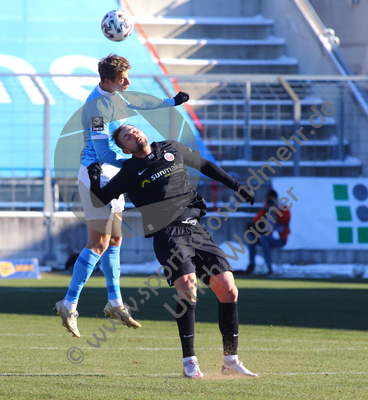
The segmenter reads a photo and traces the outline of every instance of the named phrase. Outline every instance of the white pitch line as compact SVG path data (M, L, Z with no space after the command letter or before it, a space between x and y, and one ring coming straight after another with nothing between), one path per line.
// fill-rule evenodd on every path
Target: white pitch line
M100 344L101 348L94 348L83 343L84 346L79 348L84 351L89 349L94 350L100 350L109 351L114 350L114 351L118 350L125 351L130 350L137 351L135 350L152 351L158 351L165 350L169 351L176 350L181 350L181 348L180 347L170 348L139 348L135 347L123 348L118 348L114 347L114 348L103 347L103 343ZM4 347L0 347L0 349L11 349L34 350L68 350L71 348L69 347L21 347L17 346L11 347L12 346L8 346ZM199 349L202 350L215 350L213 349ZM220 347L219 349L215 349L218 350L222 350Z
M144 374L146 373L134 374L109 374L87 373L0 373L0 377L28 377L51 376L81 376L104 377L155 377L159 376L163 377L170 376L182 376L182 373L167 373L169 374L162 373ZM261 377L265 375L288 376L306 375L366 375L368 372L354 371L335 372L327 371L322 372L281 372L277 373L269 372L258 372L259 376ZM212 375L222 376L222 373L209 373L204 376L214 376Z
M67 338L69 336L66 334L59 334L33 333L0 333L0 336L18 336L22 337L37 336L59 336L57 337L63 336ZM179 336L173 337L152 336L134 335L134 338L140 338L148 340L151 339L176 340L179 340ZM106 334L106 338L110 338L114 337L120 339L131 338L131 336L126 335L122 335L117 333L116 334L110 335ZM206 340L208 339L202 338L196 338L196 340ZM85 336L86 339L89 336Z
M82 376L105 377L131 377L129 376L136 377L134 376L141 377L153 377L160 376L164 377L169 376L182 376L182 373L176 373L160 374L158 373L150 374L107 374L87 373L0 373L0 377L8 377L17 376L21 377L44 376Z
M259 375L275 375L279 376L281 375L285 376L302 375L346 375L344 374L351 375L364 375L368 373L366 372L351 371L337 372L331 372L325 371L327 372L298 372L278 373L274 373L270 372L266 373L259 373Z
M22 337L35 336L56 336L61 337L59 336L64 336L68 337L64 334L51 334L33 333L24 334L16 333L0 333L0 336L18 336Z
M262 351L273 352L271 351L280 352L285 351L283 352L291 351L295 352L316 351L366 351L366 348L348 348L322 348L306 349L284 348L239 348L238 351L257 352ZM104 342L101 342L99 348L95 348L87 344L87 347L84 341L82 346L80 348L81 350L96 349L102 351L109 351L114 350L125 351L164 351L181 350L180 346L176 347L163 348L159 347L115 347L104 347ZM10 346L0 347L0 349L11 349L34 350L67 350L71 347L40 347L32 346L28 347ZM218 348L197 348L197 350L204 351L220 351L224 349L220 347Z
M239 338L239 342L245 342L249 343L256 342L266 342L289 343L324 343L328 344L345 343L350 343L356 345L368 345L368 342L359 341L347 342L344 340L309 340L271 339L245 339ZM69 337L65 334L43 333L0 333L0 336L17 336L21 337L38 336L46 336ZM173 340L177 340L180 338L178 336L172 337L153 336L143 335L134 335L134 338L140 338L148 340L153 339ZM124 339L129 337L121 334L117 333L112 335L106 334L107 339L112 337ZM204 340L208 341L208 338L203 338L196 336L195 341ZM87 337L87 336L83 338L90 339L93 337ZM103 318L101 315L101 319Z
M276 342L297 343L331 343L331 344L343 342L346 343L346 341L344 340L302 340L294 339L296 340L286 339L245 339L239 338L239 341L256 342ZM351 343L358 344L368 344L368 342L358 342L354 341Z

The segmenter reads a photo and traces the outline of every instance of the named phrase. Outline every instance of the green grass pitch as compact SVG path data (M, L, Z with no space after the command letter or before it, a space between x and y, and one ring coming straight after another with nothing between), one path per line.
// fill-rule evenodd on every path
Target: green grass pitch
M222 354L221 337L217 323L217 301L211 290L199 295L196 316L195 346L201 369L205 376L203 380L187 380L182 377L181 349L175 321L172 315L162 306L166 303L175 309L174 291L163 282L157 296L148 291L150 298L137 292L149 276L121 277L124 300L131 306L130 296L136 300L139 311L132 311L133 317L142 323L142 329L134 330L121 326L113 327L102 311L107 299L104 277L100 275L92 276L81 295L78 324L82 338L73 338L61 325L61 321L52 310L54 303L63 298L71 277L64 273L44 273L42 280L1 280L0 288L0 399L212 399L368 399L368 355L367 280L344 280L245 279L236 275L236 282L239 289L239 316L240 322L239 357L247 368L259 374L258 379L221 376ZM87 343L97 344L94 334L103 337L101 330L107 337L97 348ZM71 351L72 346L83 351L83 362L79 350ZM75 363L70 362L67 357L67 351Z

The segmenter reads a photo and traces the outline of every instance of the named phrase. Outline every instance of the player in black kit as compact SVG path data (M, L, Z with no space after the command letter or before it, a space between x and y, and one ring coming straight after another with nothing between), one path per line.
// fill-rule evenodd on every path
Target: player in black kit
M254 377L258 376L247 369L238 359L238 315L237 304L238 290L235 285L232 268L221 250L199 223L200 217L206 214L206 206L203 198L190 184L187 166L197 169L205 175L224 184L233 190L246 202L254 203L254 192L246 186L242 185L213 163L201 157L199 153L173 140L149 143L145 134L132 125L126 125L117 129L113 134L116 144L127 154L132 154L132 158L123 162L122 168L106 186L100 189L100 166L97 162L88 168L91 181L91 198L95 207L102 206L123 193L128 193L130 199L142 214L145 236L154 238L154 250L157 258L163 267L168 283L177 289L179 299L176 310L176 316L183 352L183 375L189 378L203 378L194 350L194 330L197 293L196 276L213 290L219 301L219 327L223 337L224 359L222 372Z

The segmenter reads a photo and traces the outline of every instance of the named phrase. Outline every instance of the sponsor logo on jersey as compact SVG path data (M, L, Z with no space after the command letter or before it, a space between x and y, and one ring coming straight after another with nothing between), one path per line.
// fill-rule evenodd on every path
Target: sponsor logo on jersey
M166 153L164 156L165 159L170 162L174 161L175 158L173 154L171 153Z
M142 186L141 184L142 188L143 188L146 183L148 184L152 182L149 180L145 180L142 182Z
M103 131L104 129L104 117L102 116L94 116L96 117L91 117L92 131Z
M163 169L155 174L151 175L151 181L153 181L163 176L168 176L172 174L174 172L179 170L180 169L184 170L184 164L182 163L178 164L176 164L171 167Z

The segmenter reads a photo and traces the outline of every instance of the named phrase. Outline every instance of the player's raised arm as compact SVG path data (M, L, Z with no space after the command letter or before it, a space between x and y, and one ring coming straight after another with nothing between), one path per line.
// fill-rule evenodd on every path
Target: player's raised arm
M149 95L141 93L137 94L130 92L125 92L120 94L125 98L127 103L131 108L139 110L143 110L163 108L171 106L178 106L188 101L190 97L186 92L180 92L170 99L160 99L154 96Z
M212 179L224 184L232 190L242 192L246 201L253 205L254 203L255 194L253 190L248 187L248 186L237 181L222 169L212 162L206 159L201 157L201 166L200 171L205 175Z
M100 163L93 163L87 168L91 183L90 190L90 194L92 203L94 207L102 207L110 202L112 199L117 198L123 193L125 193L127 189L124 184L124 171L120 170L118 174L114 176L114 178L108 182L108 184L102 188L100 186L100 177L102 169Z
M184 156L184 160L185 164L200 171L202 173L212 179L224 184L231 189L235 191L242 191L245 199L246 197L246 202L250 202L252 206L254 203L255 194L254 191L244 184L244 185L239 182L232 177L221 168L214 163L200 156L198 151L194 151L191 149L176 141L179 150Z

